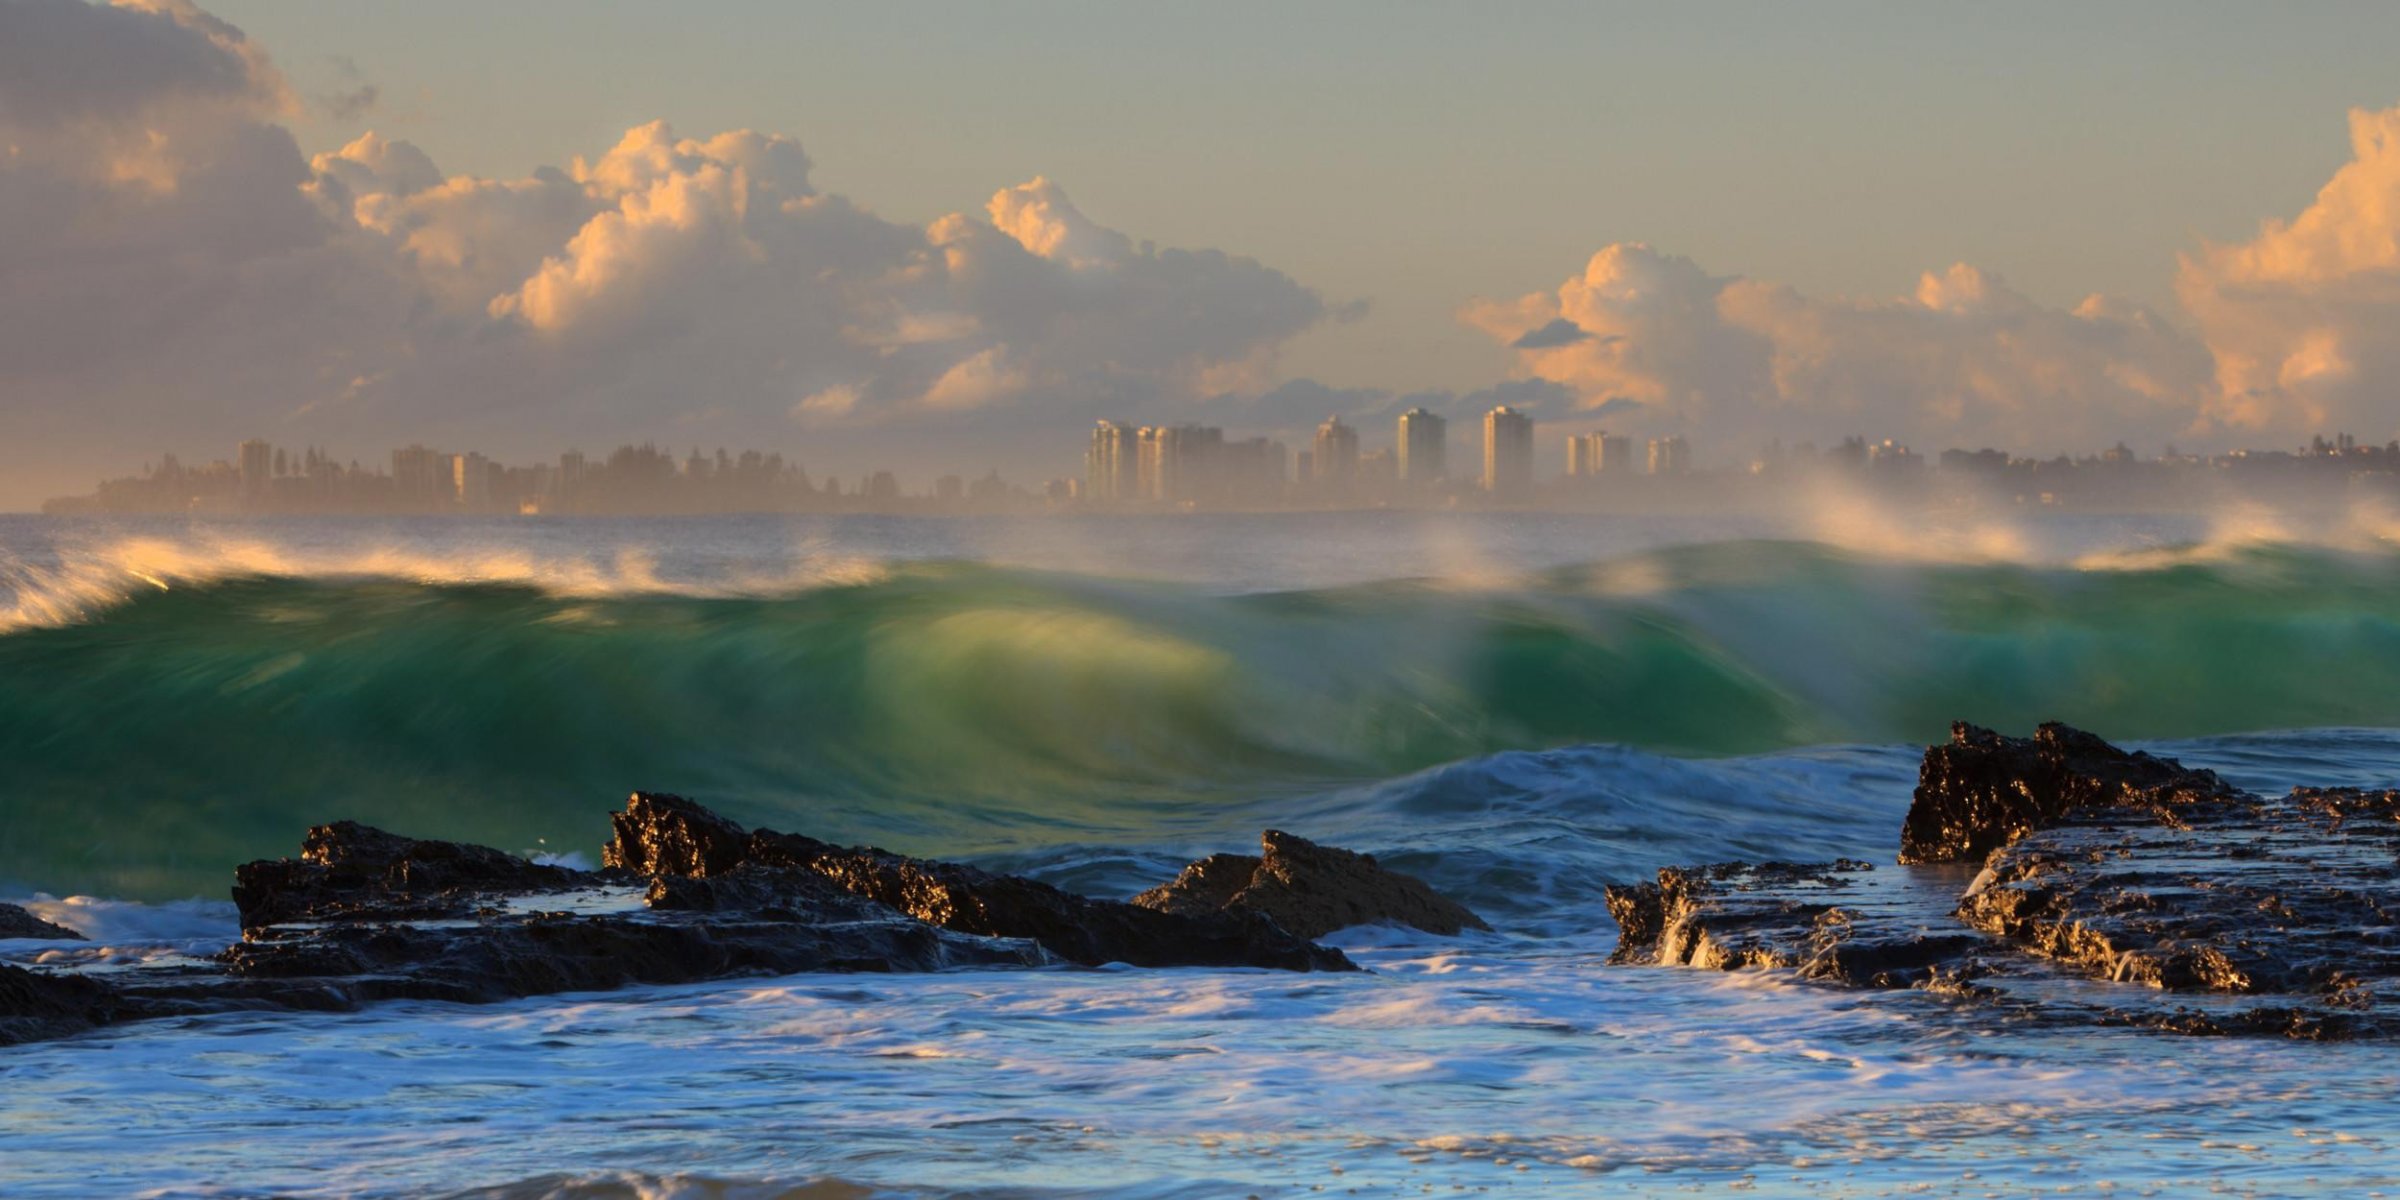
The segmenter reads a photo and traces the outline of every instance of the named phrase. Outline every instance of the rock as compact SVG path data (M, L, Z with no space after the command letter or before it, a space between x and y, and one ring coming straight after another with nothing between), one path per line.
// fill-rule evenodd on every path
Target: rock
M113 989L86 977L29 970L0 963L0 1047L78 1033L116 1019L119 1006Z
M235 873L243 940L205 961L176 955L141 963L89 951L53 951L26 965L0 964L0 1044L67 1034L127 1020L242 1010L332 1011L395 998L482 1002L539 994L813 971L906 971L1113 962L1355 969L1348 960L1250 912L1182 916L1071 895L1030 880L739 826L679 797L639 795L615 819L605 872L534 863L488 847L406 837L347 821L312 828L298 858L247 863Z
M1966 924L2095 978L2181 991L2310 997L2348 1012L2400 1017L2390 1003L2400 999L2400 793L2300 789L2283 798L2228 797L2182 806L2167 820L2128 819L2123 813L2082 811L1997 851L1958 907Z
M2094 736L2053 722L2041 725L2031 739L2010 738L1963 722L1953 725L1951 743L1928 748L1921 765L1919 781L1901 833L1900 863L1976 862L2018 837L2085 808L2139 809L2163 815L2191 804L2238 794L2211 771L2186 769L2172 760L2119 749Z
M552 912L476 920L466 925L343 924L295 936L245 940L220 956L230 974L241 979L286 981L339 996L343 1006L400 998L482 1002L549 993L816 971L929 971L961 966L1037 966L1049 959L1028 943L963 937L888 914L860 921L856 913L812 914L785 910L774 915L599 916Z
M1120 961L1135 966L1247 966L1294 970L1356 970L1345 955L1287 931L1262 915L1251 911L1170 912L1072 895L1038 881L986 872L973 867L899 855L873 847L839 847L800 835L764 829L749 831L682 797L638 792L612 820L615 835L603 854L607 866L644 876L719 879L747 870L800 872L817 876L849 894L955 932L1033 940L1060 958L1087 966Z
M1376 922L1394 922L1448 937L1467 929L1490 930L1481 917L1410 876L1385 869L1371 856L1324 846L1282 831L1268 830L1262 836L1262 856L1212 855L1187 866L1174 881L1133 897L1134 905L1186 915L1240 909L1263 914L1294 935L1314 940L1342 928Z
M2052 724L2023 740L1958 725L1949 744L1928 749L1903 842L1902 871L1871 872L1860 862L1798 867L1775 864L1661 870L1656 882L1607 889L1622 934L1613 962L1710 967L1777 966L1819 982L1938 991L2015 1019L2139 1026L2190 1033L2330 1038L2400 1037L2400 792L2305 788L2268 800L2168 760L2120 750L2087 733ZM1969 880L1963 867L1926 865L1980 856L1983 868Z
M492 848L453 842L411 839L347 820L311 828L303 840L301 858L251 862L238 867L232 896L244 928L308 920L327 920L357 914L384 920L462 915L482 896L531 894L580 886L588 882L588 873L533 862Z
M84 935L74 930L48 921L17 905L0 903L0 939L16 938L58 940L86 940Z

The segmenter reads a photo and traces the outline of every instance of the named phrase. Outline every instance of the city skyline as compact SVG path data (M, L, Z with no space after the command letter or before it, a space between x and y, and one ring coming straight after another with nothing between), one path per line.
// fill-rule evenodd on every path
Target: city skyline
M593 67L732 43L703 11L684 41L656 37L657 13L532 6L490 22L489 47L555 47L558 20L589 33L541 60L557 94L482 107L434 8L363 6L339 24L277 0L97 6L78 0L20 0L2 7L0 254L0 509L22 509L135 459L128 434L190 445L240 427L292 444L447 442L523 458L552 441L825 445L844 458L910 458L939 473L1039 475L1095 419L1240 429L1300 448L1329 413L1363 427L1416 407L1462 422L1504 403L1538 421L1536 458L1560 461L1567 425L1750 444L1858 427L1912 443L1990 446L2028 456L2114 442L2223 451L2347 427L2374 441L2399 430L2400 106L2362 24L2400 28L2392 10L2330 5L2296 16L2148 5L1874 17L1540 9L1499 21L1459 9L1389 23L1393 52L1435 80L1458 78L1441 48L1472 37L1493 87L1396 94L1331 23L1255 8L1278 53L1174 13L1075 14L1080 50L1058 57L1058 8L924 23L897 13L743 12L789 33L838 26L844 54L801 77L740 51L704 84L645 70L645 89L604 87ZM1184 115L1141 142L1148 101L1096 114L1076 90L1170 33L1193 52L1152 64ZM934 24L907 44L951 65L894 105L869 103L896 65L887 33ZM940 132L983 110L996 71L1040 60L1008 95L1058 123L996 118L965 140ZM1322 112L1310 66L1377 95L1385 114ZM1973 64L1992 45L2049 81L2037 102ZM1450 167L1428 182L1400 129L1443 130ZM1725 38L1747 21L1843 30L1843 37ZM800 98L857 116L873 138L791 107ZM2026 102L2075 113L2025 142ZM1611 70L1547 70L1578 51Z
M1533 457L1535 421L1505 404L1483 414L1480 471L1449 475L1446 421L1419 408L1398 415L1392 445L1363 452L1358 431L1336 415L1319 424L1311 448L1296 453L1268 436L1232 438L1213 425L1139 426L1102 418L1090 431L1081 473L1018 483L990 467L977 477L945 472L921 487L890 466L818 478L782 452L691 448L683 458L653 444L624 444L602 458L570 448L549 461L509 464L475 450L447 452L415 442L389 451L389 471L310 446L295 451L258 438L241 441L232 456L189 468L170 452L135 475L104 480L92 492L50 498L42 509L56 515L666 515L871 512L943 515L1192 511L1316 511L1367 508L1577 509L1731 511L1779 505L1827 480L1860 479L1886 489L1921 490L1933 483L1942 501L2163 509L2205 507L2229 500L2312 501L2400 498L2400 438L2379 446L2340 432L2295 448L2143 457L2122 443L2080 454L2027 459L1992 448L1949 447L1928 455L1896 440L1850 435L1825 445L1769 443L1744 460L1695 465L1689 440L1677 434L1638 441L1606 430L1565 435L1561 470L1548 472Z

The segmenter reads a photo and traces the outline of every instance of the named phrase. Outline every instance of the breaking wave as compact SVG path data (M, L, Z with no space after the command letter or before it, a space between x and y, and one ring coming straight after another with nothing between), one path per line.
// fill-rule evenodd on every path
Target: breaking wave
M747 820L929 853L1003 855L1063 844L1177 847L1367 803L1471 812L1522 791L1523 764L1605 775L1831 744L1900 744L1937 738L1953 717L2011 728L2058 718L2137 740L2299 727L2400 725L2400 557L2257 540L2198 552L2042 566L1894 559L1808 542L1746 540L1662 550L1472 584L1418 579L1265 594L968 563L820 560L778 576L679 584L631 562L575 573L544 562L215 554L140 545L16 570L0 597L0 756L10 797L0 885L155 899L216 892L233 862L288 850L307 823L337 816L527 850L590 850L613 800L634 787L686 791ZM1689 819L1704 829L1743 799L1731 794ZM1597 744L1618 749L1527 759L1510 753Z

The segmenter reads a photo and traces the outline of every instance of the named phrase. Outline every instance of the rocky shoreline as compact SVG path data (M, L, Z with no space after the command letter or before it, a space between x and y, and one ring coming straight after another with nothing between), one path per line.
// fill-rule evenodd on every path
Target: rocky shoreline
M258 861L238 867L233 892L242 939L220 953L103 970L0 964L0 1045L63 1036L119 1022L242 1010L340 1011L395 998L487 1002L539 994L819 971L882 972L1075 965L1250 967L1302 971L1357 971L1354 962L1312 939L1347 924L1383 920L1483 928L1480 918L1368 858L1269 833L1280 889L1272 900L1110 902L1074 895L1034 880L738 825L683 797L637 792L617 814L599 872L542 864L484 846L409 838L345 820L309 830L298 858ZM78 938L22 909L0 905L0 937ZM1308 913L1308 936L1277 922Z
M2259 797L2168 759L2121 750L2090 734L2052 723L2023 740L1960 724L1948 744L1929 748L1903 829L1897 871L1861 862L1733 864L1661 869L1655 882L1608 888L1608 905L1622 932L1613 963L1711 968L1778 967L1830 986L1927 990L2013 1019L2131 1025L2198 1034L2262 1034L2314 1039L2392 1038L2400 1025L2400 791L2302 787L2282 797Z
M121 965L76 948L77 932L0 904L0 938L56 942L23 965L0 964L0 1046L135 1020L239 1010L345 1010L392 998L484 1002L548 993L822 971L883 972L1125 965L1355 972L1356 963L1315 939L1356 924L1391 921L1445 936L1489 928L1477 914L1371 858L1270 829L1257 855L1213 854L1127 902L1079 896L1031 879L739 825L684 797L638 792L615 814L600 871L539 863L483 846L408 838L348 821L311 828L297 857L243 864L234 882L242 939L218 953ZM1665 867L1652 881L1606 888L1607 908L1621 930L1611 965L1780 969L1825 986L1920 992L1971 1013L2022 1022L2334 1039L2400 1036L2400 792L2314 787L2262 798L2200 771L2056 724L2019 739L1963 724L1925 753L1892 866L1850 860Z

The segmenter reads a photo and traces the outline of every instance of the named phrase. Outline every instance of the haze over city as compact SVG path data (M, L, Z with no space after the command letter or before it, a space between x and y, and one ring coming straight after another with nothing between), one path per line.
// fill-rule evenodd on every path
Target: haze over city
M1177 13L1075 9L513 6L495 13L441 4L354 10L337 21L312 4L13 2L0 17L0 507L26 509L174 453L201 461L250 436L372 459L410 442L545 459L567 444L759 447L826 476L888 465L918 490L942 476L1079 477L1093 421L1204 425L1302 447L1329 415L1378 431L1418 405L1469 428L1502 402L1536 419L1535 462L1555 472L1569 435L1686 436L1706 461L1744 461L1770 440L1833 445L1846 436L2031 455L2289 448L2343 430L2374 446L2393 437L2400 369L2400 95L2383 52L2400 28L2388 7L2013 6L2005 10L1372 9L1340 5Z

